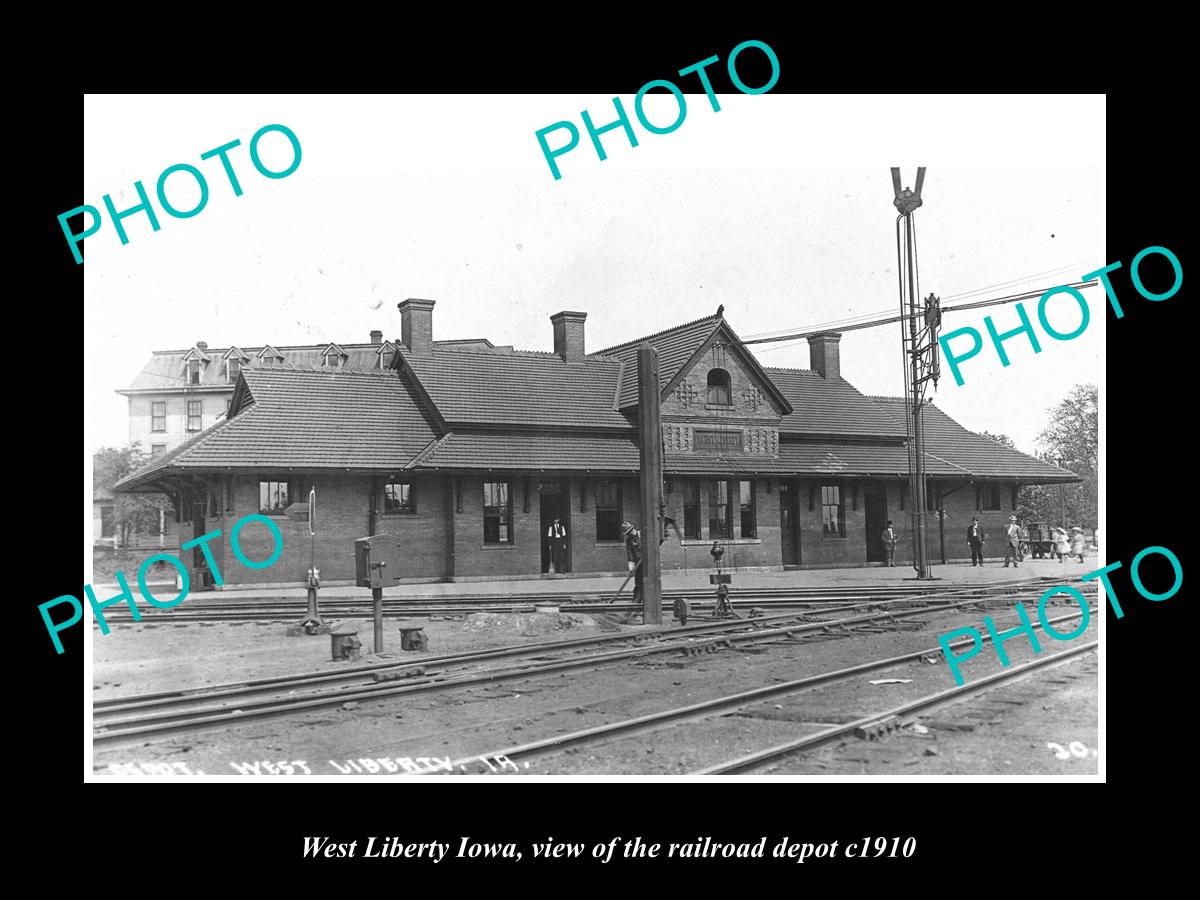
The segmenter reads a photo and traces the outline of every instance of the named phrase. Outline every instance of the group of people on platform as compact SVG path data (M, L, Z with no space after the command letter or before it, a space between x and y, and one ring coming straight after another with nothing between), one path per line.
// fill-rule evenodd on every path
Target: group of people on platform
M1058 558L1061 564L1067 558L1078 557L1082 564L1086 548L1086 539L1082 528L1073 526L1069 537L1065 528L1059 526L1049 529L1049 559ZM1004 567L1008 567L1010 563L1016 568L1024 558L1022 531L1016 516L1012 514L1005 529L1005 545ZM967 529L967 542L970 549L972 567L984 565L983 546L987 538L976 516ZM882 534L887 559L886 566L895 567L895 554L898 537L892 520L888 520Z

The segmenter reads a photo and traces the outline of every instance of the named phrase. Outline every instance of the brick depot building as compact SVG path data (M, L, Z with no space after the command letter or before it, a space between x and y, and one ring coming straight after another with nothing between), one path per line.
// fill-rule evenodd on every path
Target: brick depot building
M429 581L535 577L549 568L547 531L556 515L567 528L568 573L624 573L626 557L618 526L626 519L640 526L637 346L648 341L659 353L667 514L678 522L684 541L672 535L662 548L663 568L706 570L712 540L723 541L726 565L746 569L867 565L884 561L881 532L890 517L899 533L897 562L912 562L904 400L865 396L839 376L839 334L810 337L813 371L761 367L717 310L717 314L592 354L585 353L585 312L561 312L551 317L555 352L525 352L480 341L433 341L433 301L410 299L400 304L402 335L388 368L242 364L227 417L118 483L117 491L165 492L174 499L180 541L221 529L221 538L210 545L227 585L302 582L310 559L310 536L301 510L313 486L317 496L315 559L324 583L354 581L354 539L376 533L397 535L407 550L404 580ZM932 405L925 412L929 509L945 511L928 517L931 558L969 559L964 530L976 514L990 537L985 555L1002 555L1002 535L1021 484L1070 482L1077 476L966 430ZM282 557L268 569L250 570L235 561L226 541L230 525L251 512L274 516L284 538ZM242 550L254 560L270 556L272 538L260 523L241 532ZM197 547L186 558L196 586L212 580Z

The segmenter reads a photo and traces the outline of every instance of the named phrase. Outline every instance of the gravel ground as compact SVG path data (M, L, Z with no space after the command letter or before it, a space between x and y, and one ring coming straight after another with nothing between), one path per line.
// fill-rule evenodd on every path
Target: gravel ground
M864 634L812 642L743 647L697 656L662 654L591 670L541 676L416 697L365 701L350 709L336 707L131 747L97 749L95 771L137 775L164 763L186 772L228 775L250 772L329 775L444 767L450 761L491 754L516 744L883 657L936 646L937 635L956 627L980 624L984 611L965 610L928 619L921 630ZM1088 750L1096 749L1096 679L1094 665L1085 661L1062 667L1036 691L1014 686L930 715L924 736L909 732L874 741L849 740L778 767L773 774L977 775L1095 774L1094 756L1059 758L1048 743ZM511 767L528 774L681 774L836 723L886 709L907 699L953 686L946 664L911 664L691 724L557 754L515 759ZM280 625L166 625L122 626L95 641L95 697L108 697L304 671L336 670L346 664L330 661L328 636L286 637ZM648 629L575 613L541 617L487 614L487 619L422 621L431 640L428 654L400 652L397 622L387 624L388 658L408 660L494 646ZM999 669L994 653L987 648L963 668L969 680ZM1005 645L1014 663L1034 656L1023 637ZM1001 628L1016 623L1010 606L1000 604L987 611ZM953 727L973 706L986 711L971 730ZM910 684L869 685L869 680L887 677L913 679ZM358 622L365 649L370 649L371 624ZM1070 644L1044 640L1045 654L1066 649ZM1095 617L1087 634L1075 641L1095 639Z

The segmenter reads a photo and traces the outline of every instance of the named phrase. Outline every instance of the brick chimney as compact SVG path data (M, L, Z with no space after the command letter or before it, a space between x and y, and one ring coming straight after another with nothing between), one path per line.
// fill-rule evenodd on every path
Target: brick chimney
M380 330L371 330L370 335L370 341L372 345L381 345L383 340L383 332Z
M432 355L432 311L436 301L423 299L410 298L398 304L401 315L401 340L412 355L427 356Z
M561 311L551 316L554 340L554 352L564 359L568 364L582 364L585 356L585 322L587 314L583 312Z
M839 345L841 334L837 333L825 333L808 337L810 352L810 368L828 380L840 379L840 362Z

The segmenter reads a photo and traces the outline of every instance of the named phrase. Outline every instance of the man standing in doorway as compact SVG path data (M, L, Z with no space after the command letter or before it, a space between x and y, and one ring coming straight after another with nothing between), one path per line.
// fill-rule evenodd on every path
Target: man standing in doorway
M550 544L551 564L554 573L562 574L565 570L566 544L567 529L561 524L560 518L556 516L548 530L547 535Z
M1020 528L1017 522L1016 515L1009 516L1009 523L1006 528L1006 537L1004 567L1008 567L1009 561L1011 558L1014 568L1019 567L1020 555Z
M887 525L882 534L882 539L886 550L887 562L887 567L895 567L895 552L897 541L897 534L893 526L893 520L888 520Z
M643 556L641 540L641 533L630 523L624 522L621 527L627 553L629 571L634 573L634 586L633 600L634 604L643 602L643 582L644 576L642 564Z
M967 537L971 552L972 566L978 565L982 567L983 563L982 545L984 541L982 528L979 524L977 517L973 517L971 524L967 530Z

